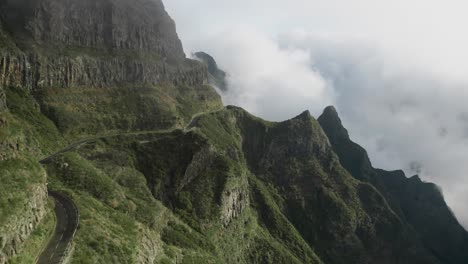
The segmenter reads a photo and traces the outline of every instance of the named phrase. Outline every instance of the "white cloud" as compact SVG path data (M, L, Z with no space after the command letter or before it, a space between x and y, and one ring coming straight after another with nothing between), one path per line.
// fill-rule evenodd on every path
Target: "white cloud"
M219 64L229 72L228 82L231 89L222 97L226 104L239 105L254 113L271 120L283 120L291 117L306 109L319 113L326 106L333 103L333 91L318 73L310 67L310 56L307 51L298 49L283 49L279 47L278 43L255 31L245 28L237 28L220 34L209 42L217 44L210 47L210 52L218 58Z

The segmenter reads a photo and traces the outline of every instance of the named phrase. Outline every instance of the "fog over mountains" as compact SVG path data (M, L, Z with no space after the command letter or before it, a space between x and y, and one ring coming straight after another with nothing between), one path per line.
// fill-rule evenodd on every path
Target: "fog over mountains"
M264 118L280 120L304 109L309 109L317 116L322 108L330 103L336 105L345 125L353 138L368 150L374 165L389 169L404 168L409 175L420 174L424 180L433 181L440 185L449 204L464 224L468 225L465 203L468 199L466 172L468 168L465 161L468 153L468 117L466 103L468 96L467 38L460 33L467 22L460 10L464 10L466 4L459 1L424 1L376 3L367 0L342 2L336 1L293 1L287 5L279 1L257 1L253 2L241 1L221 5L209 0L192 3L182 0L176 0L166 4L169 10L178 22L178 30L186 50L204 50L212 54L230 75L231 91L223 96L226 102L242 106ZM200 21L202 26L194 25L191 20Z

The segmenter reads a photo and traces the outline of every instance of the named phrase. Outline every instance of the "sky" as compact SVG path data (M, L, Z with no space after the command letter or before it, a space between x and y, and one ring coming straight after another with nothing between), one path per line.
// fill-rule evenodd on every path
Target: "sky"
M463 225L468 228L468 212L465 205L468 200L468 65L468 36L466 32L468 2L449 0L386 0L291 0L287 1L271 0L196 0L168 0L164 2L169 13L174 19L187 56L196 51L206 51L216 59L220 67L229 73L229 91L223 94L225 104L238 105L263 118L276 121L292 118L308 108L317 118L326 106L335 105L352 139L367 149L374 166L389 170L404 169L408 176L419 174L423 180L433 182L441 187L447 202Z

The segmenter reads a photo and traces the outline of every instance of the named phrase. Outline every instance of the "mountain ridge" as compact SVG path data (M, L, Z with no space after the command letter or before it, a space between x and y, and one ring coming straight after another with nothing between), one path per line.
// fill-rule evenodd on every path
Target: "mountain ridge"
M366 151L351 140L334 107L328 107L318 119L328 136L344 167L357 179L373 184L386 198L394 211L401 219L409 224L422 238L422 243L443 263L463 263L468 257L467 251L468 247L468 234L456 219L444 200L442 193L435 184L423 182L417 175L408 179L403 171L387 171L373 168ZM426 201L431 201L427 205ZM418 190L415 197L414 193Z

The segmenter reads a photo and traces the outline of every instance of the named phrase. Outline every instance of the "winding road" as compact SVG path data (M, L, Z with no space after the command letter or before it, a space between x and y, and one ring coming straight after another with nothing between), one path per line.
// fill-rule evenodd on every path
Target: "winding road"
M53 236L44 250L39 257L36 263L39 264L61 264L67 256L69 250L71 250L71 244L79 222L79 215L77 207L70 198L61 193L49 190L49 195L55 199L55 211L57 222Z

